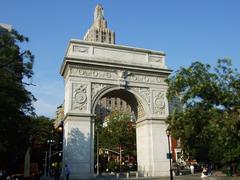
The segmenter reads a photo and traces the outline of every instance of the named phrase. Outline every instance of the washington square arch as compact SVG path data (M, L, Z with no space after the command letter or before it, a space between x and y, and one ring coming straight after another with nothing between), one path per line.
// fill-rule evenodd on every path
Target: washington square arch
M71 179L89 178L94 177L94 136L95 114L98 102L104 97L108 95L119 98L123 97L131 107L136 118L136 134L137 154L138 172L139 176L168 176L170 167L166 155L168 151L168 144L165 131L167 127L165 121L168 115L168 102L166 97L167 85L164 80L167 78L171 71L165 66L165 54L162 52L126 46L115 45L115 33L107 28L107 23L103 15L103 10L101 6L97 4L94 14L94 20L93 24L85 35L84 40L71 39L68 46L61 68L61 74L64 78L65 86L64 117L63 165L67 164L71 169Z

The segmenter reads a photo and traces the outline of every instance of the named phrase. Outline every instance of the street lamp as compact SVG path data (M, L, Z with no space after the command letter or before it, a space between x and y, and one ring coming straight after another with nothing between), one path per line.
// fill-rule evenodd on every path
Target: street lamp
M51 140L47 140L48 145L49 143L49 147L48 160L48 176L50 176L50 172L51 158L51 152L52 144L55 143L55 140L49 139Z
M169 156L170 170L170 180L173 180L172 164L171 159L172 158L170 148L170 139L169 141L170 137L170 130L168 129L167 128L166 133L168 138L168 142Z
M119 170L120 174L121 173L121 169L122 161L122 152L125 151L121 148L121 144L120 146L119 153L119 165L120 163Z
M96 137L96 139L97 143L96 141L97 147L97 165L96 163L97 167L96 166L97 170L97 177L99 174L99 130L97 126L96 127L96 134L97 132Z
M58 155L57 159L57 163L55 171L55 180L59 180L60 174L60 163L62 160L62 147L63 141L62 143L63 139L63 122L62 120L60 124L57 128L58 136L59 134L58 141L58 145L57 149L58 149L57 153Z
M62 133L63 129L62 125L61 127L60 125L58 128L59 133Z

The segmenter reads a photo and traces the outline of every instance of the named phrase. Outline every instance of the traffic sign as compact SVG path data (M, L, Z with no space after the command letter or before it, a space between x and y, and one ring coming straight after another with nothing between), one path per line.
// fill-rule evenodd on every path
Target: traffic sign
M172 159L172 153L167 153L167 159Z

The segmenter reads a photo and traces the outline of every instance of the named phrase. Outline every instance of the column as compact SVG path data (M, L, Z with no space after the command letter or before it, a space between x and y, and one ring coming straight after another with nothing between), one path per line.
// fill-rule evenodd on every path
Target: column
M92 178L94 174L94 168L93 170L94 162L94 155L93 157L94 151L93 152L94 144L94 140L93 135L94 137L93 126L94 125L90 115L80 115L82 114L75 115L71 114L73 115L67 115L64 121L64 130L63 153L63 174L64 172L64 167L66 163L68 165L71 172L70 177L70 179L79 179Z
M137 122L136 132L137 136L137 154L138 168L139 176L149 177L164 176L169 176L169 168L170 170L169 163L167 157L168 150L167 137L165 132L167 127L167 126L165 122L166 121L160 120L147 119L140 122Z

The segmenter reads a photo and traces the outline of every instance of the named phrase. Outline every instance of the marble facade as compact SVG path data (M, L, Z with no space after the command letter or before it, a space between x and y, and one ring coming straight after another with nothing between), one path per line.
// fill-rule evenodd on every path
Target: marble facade
M64 78L65 84L64 119L63 164L68 164L72 170L71 179L90 178L94 176L94 119L96 106L98 102L106 93L117 90L121 90L131 93L136 99L138 103L137 112L136 130L137 138L137 156L139 176L165 176L169 175L169 162L166 156L168 150L167 137L165 133L167 126L165 122L168 115L168 102L166 97L167 85L164 80L167 78L171 71L165 66L165 54L162 52L138 48L95 42L72 39L69 43L67 50L61 69L61 74Z

